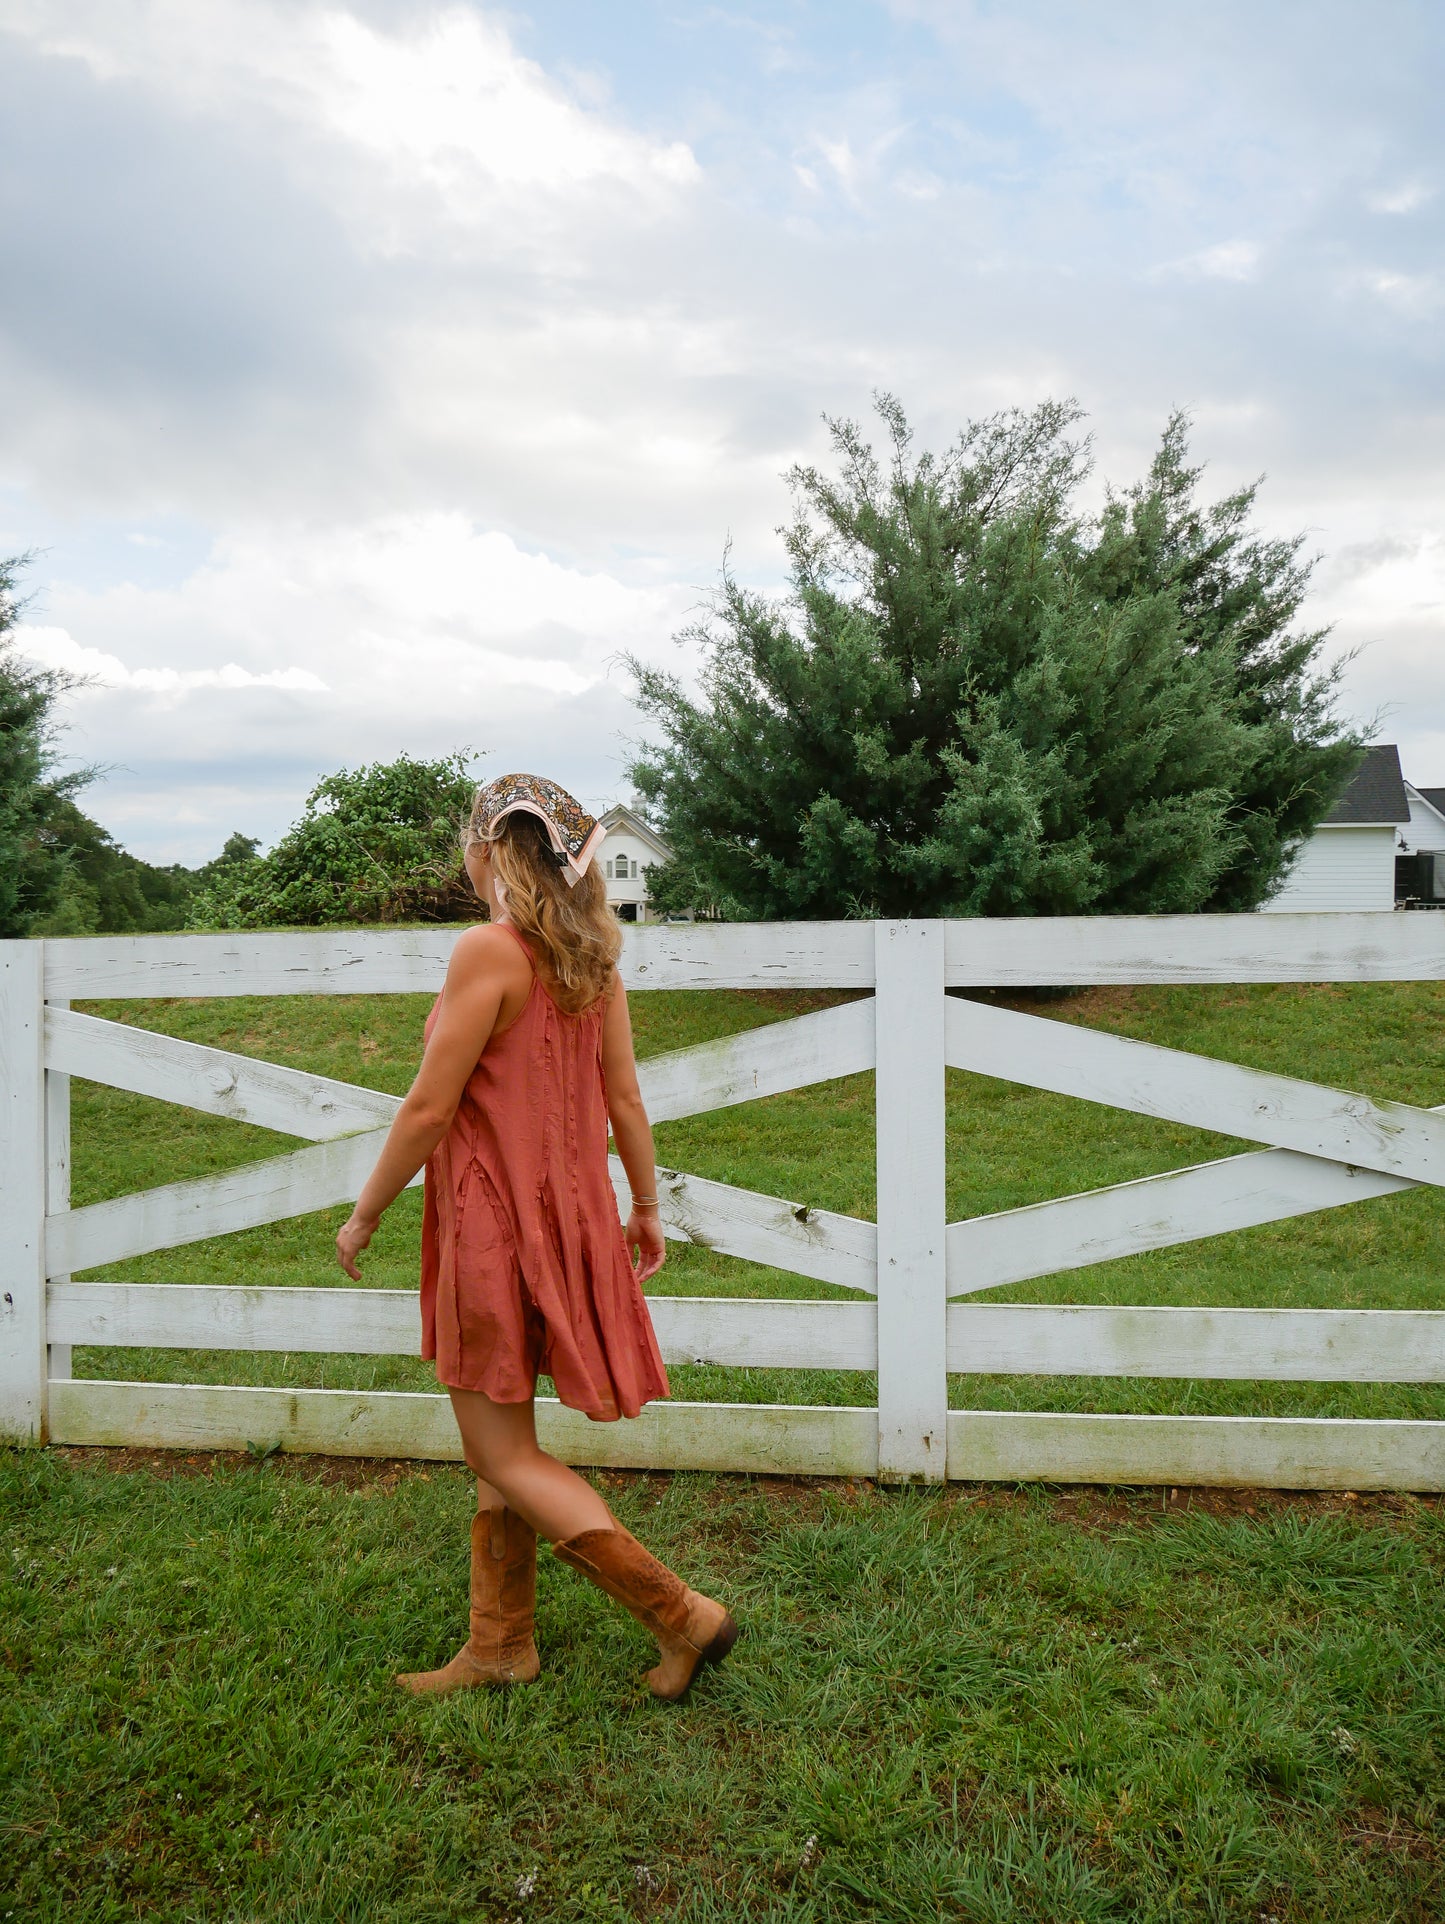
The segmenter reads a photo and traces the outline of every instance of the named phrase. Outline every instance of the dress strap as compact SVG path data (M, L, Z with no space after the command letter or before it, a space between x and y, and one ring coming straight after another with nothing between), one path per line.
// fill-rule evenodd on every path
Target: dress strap
M505 930L514 938L524 951L535 972L537 967L535 955L531 945L510 920L503 920L495 925Z

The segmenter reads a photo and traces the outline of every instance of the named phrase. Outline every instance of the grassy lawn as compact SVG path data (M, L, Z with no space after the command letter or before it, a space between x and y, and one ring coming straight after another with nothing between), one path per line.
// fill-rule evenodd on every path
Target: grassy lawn
M1396 1308L1445 1308L1440 1266L1445 1207L1440 1191L1421 1189L993 1292L992 1300ZM1437 983L1098 990L1039 1007L1044 1015L1420 1104L1445 1101L1445 990ZM949 1217L993 1211L1188 1164L1246 1147L1206 1133L954 1071L948 1075ZM857 1076L660 1128L661 1160L702 1175L864 1217L874 1214L872 1077ZM91 1011L400 1093L413 1075L427 998L298 998L91 1004ZM955 1376L949 1388L953 1407L1399 1417L1445 1417L1445 1388L1421 1386ZM270 1133L75 1082L75 1200L79 1204L293 1147ZM90 1349L76 1353L77 1375L354 1388L433 1388L431 1368L413 1359ZM342 1210L125 1262L96 1276L142 1281L343 1284L330 1244ZM654 992L633 998L640 1053L649 1054L776 1021L841 998L821 992ZM876 1388L867 1373L683 1368L670 1373L681 1398L871 1404ZM848 1292L674 1242L656 1293L844 1297ZM420 1201L413 1192L391 1211L368 1257L367 1280L377 1286L414 1287Z
M55 1451L0 1454L0 1921L216 1920L216 1924L646 1919L866 1924L1233 1920L1246 1924L1388 1924L1445 1917L1445 1503L1432 1499L952 1488L942 1493L770 1479L593 1474L623 1521L745 1621L735 1658L680 1706L655 1705L638 1683L647 1640L615 1606L544 1554L538 1599L544 1677L531 1689L418 1704L390 1686L391 1672L443 1660L464 1633L469 1479L454 1467ZM1043 1006L1042 1013L1419 1103L1445 1100L1445 994L1434 984L1098 992ZM1441 1307L1439 1192L1422 1190L995 1293L1032 1301ZM975 1077L949 1076L950 1216L989 1211L1234 1152L1239 1144ZM859 1077L661 1129L662 1159L703 1175L866 1216L873 1212L871 1077ZM413 1071L425 1002L416 998L94 1004L93 1011L400 1092ZM74 1100L77 1204L278 1152L285 1140L76 1082ZM1445 1416L1436 1388L958 1378L956 1406ZM105 1274L134 1280L338 1285L330 1213L121 1264ZM431 1368L414 1359L84 1350L76 1373L178 1380L431 1388ZM834 999L820 994L654 994L634 1002L645 1054L780 1019ZM863 1374L675 1369L677 1395L856 1403L874 1400ZM779 1273L678 1244L653 1287L686 1294L843 1295ZM371 1255L369 1283L413 1287L419 1206L413 1194L389 1215Z
M448 1656L464 1623L469 1482L459 1470L298 1460L113 1462L98 1452L1 1453L0 1917L85 1924L144 1918L255 1924L467 1920L868 1920L1142 1924L1179 1919L1377 1924L1442 1916L1441 1823L1445 1816L1445 1512L1438 1502L958 1489L942 1494L695 1476L599 1478L620 1517L697 1582L726 1596L747 1627L733 1659L680 1706L655 1705L636 1682L649 1646L632 1621L548 1555L541 1558L538 1629L545 1673L532 1688L418 1704L389 1685L390 1672Z

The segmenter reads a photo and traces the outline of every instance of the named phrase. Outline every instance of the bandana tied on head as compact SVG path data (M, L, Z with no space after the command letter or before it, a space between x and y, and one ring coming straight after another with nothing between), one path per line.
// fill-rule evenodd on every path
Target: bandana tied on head
M576 886L607 834L597 820L585 811L571 794L550 780L521 772L500 777L477 791L472 817L475 832L490 839L504 816L516 811L528 812L544 822L556 861L570 887Z

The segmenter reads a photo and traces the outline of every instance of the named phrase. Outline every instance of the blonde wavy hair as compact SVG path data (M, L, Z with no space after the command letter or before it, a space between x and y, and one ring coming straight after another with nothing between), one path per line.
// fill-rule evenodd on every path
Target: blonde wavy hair
M476 804L463 838L466 846L483 843L506 894L506 914L519 933L538 949L551 980L548 985L557 1004L568 1014L579 1014L611 991L623 940L618 921L608 903L599 864L594 861L570 887L557 863L543 823L521 810L505 815L490 834L482 831Z

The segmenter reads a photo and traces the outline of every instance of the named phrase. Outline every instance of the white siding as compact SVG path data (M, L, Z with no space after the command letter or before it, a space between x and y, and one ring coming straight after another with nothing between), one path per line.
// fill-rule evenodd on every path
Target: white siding
M1307 840L1279 892L1262 906L1267 911L1304 912L1354 911L1390 909L1394 903L1395 828L1391 827L1322 826Z
M1419 795L1407 788L1410 812L1409 824L1401 829L1409 853L1420 851L1445 850L1445 819Z

